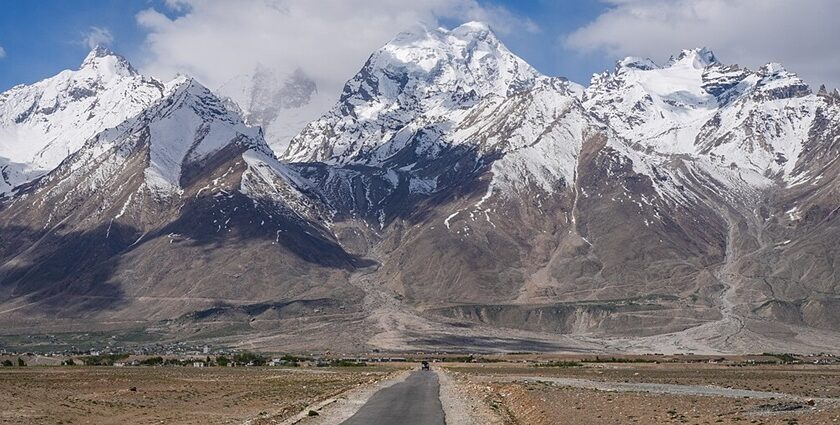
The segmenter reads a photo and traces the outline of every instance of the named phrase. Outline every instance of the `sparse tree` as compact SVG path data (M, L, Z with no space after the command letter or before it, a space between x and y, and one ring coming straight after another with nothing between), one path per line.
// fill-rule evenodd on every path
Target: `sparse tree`
M162 357L158 356L156 357L152 357L145 359L141 361L140 362L141 365L151 366L155 366L159 365L164 364L164 360Z
M229 362L229 359L225 356L219 356L217 357L216 358L216 363L220 366L224 367L228 366Z
M25 367L26 365L25 361L21 358L19 357L17 361L19 367Z
M233 357L233 361L237 364L243 365L262 366L266 364L267 360L264 356L250 352L246 351L241 353L236 353Z
M13 365L12 361L7 359L3 361L2 364L5 367L12 367Z

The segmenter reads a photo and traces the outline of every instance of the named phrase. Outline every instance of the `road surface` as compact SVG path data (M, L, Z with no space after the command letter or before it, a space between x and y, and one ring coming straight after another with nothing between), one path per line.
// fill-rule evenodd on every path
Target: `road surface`
M437 374L432 371L414 371L405 381L383 389L374 394L361 409L348 419L341 425L445 425L444 413L439 396L440 387Z

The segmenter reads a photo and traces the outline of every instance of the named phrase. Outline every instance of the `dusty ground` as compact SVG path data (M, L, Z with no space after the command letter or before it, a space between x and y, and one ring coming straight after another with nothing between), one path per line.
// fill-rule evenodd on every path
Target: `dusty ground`
M742 367L695 363L588 363L575 367L535 367L527 363L497 363L474 364L434 363L433 368L440 378L440 398L449 424L582 424L762 424L767 425L818 424L840 424L840 366L792 365L755 365ZM378 390L403 380L412 364L405 363L361 368L276 368L102 367L33 367L0 369L0 424L229 424L252 425L285 424L337 424L353 414ZM308 416L309 409L318 412L318 416Z
M0 369L0 424L36 425L41 424L260 424L279 423L313 404L361 385L373 384L394 372L394 368L354 368L294 369L272 368L106 367L28 367Z
M469 387L508 424L665 424L669 423L692 424L840 424L840 368L824 366L767 366L737 367L691 364L660 365L646 364L599 364L568 368L536 368L523 365L487 364L454 366L449 368L454 379ZM734 388L781 393L777 396L756 397L701 395L711 387ZM654 387L667 393L648 392L650 383L660 384ZM698 394L677 394L676 391L690 391ZM807 404L813 398L814 406ZM576 387L568 385L573 381Z
M840 366L782 365L731 366L723 365L672 363L673 364L633 363L622 364L611 363L585 363L583 367L560 368L556 367L526 367L522 365L490 364L480 367L460 367L455 370L480 374L555 376L614 382L640 382L687 385L708 385L757 391L777 392L812 398L840 398Z

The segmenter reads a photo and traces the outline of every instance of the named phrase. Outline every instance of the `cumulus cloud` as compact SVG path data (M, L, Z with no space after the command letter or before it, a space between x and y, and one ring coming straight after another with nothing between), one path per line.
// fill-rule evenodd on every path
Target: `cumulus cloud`
M630 55L645 56L660 61L684 48L709 46L723 62L756 67L768 62L780 62L788 69L798 73L811 84L827 83L835 87L840 86L840 30L835 18L840 15L840 2L832 0L608 0L609 8L594 20L573 32L564 39L565 46L579 52L605 54L616 58Z
M409 2L385 0L247 0L232 2L213 0L167 0L165 4L179 17L170 18L161 10L150 8L139 13L135 19L147 31L145 60L139 63L144 72L164 78L180 73L191 74L210 87L218 87L234 77L251 73L259 65L285 72L301 69L318 83L320 89L338 94L343 83L357 71L371 53L401 31L420 24L437 26L441 20L483 20L501 34L521 31L533 33L540 30L532 21L518 16L499 6L484 6L476 0L416 0Z
M0 59L1 59L5 58L6 54L6 53L3 47L1 45L0 47Z
M98 46L108 46L113 42L114 38L109 28L93 26L89 28L88 32L83 35L82 43L90 49L92 49Z

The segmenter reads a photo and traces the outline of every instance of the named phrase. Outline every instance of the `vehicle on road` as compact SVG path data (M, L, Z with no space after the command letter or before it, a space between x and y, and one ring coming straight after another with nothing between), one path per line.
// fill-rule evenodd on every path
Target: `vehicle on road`
M430 370L430 366L428 361L422 361L421 371L422 370L426 371Z

